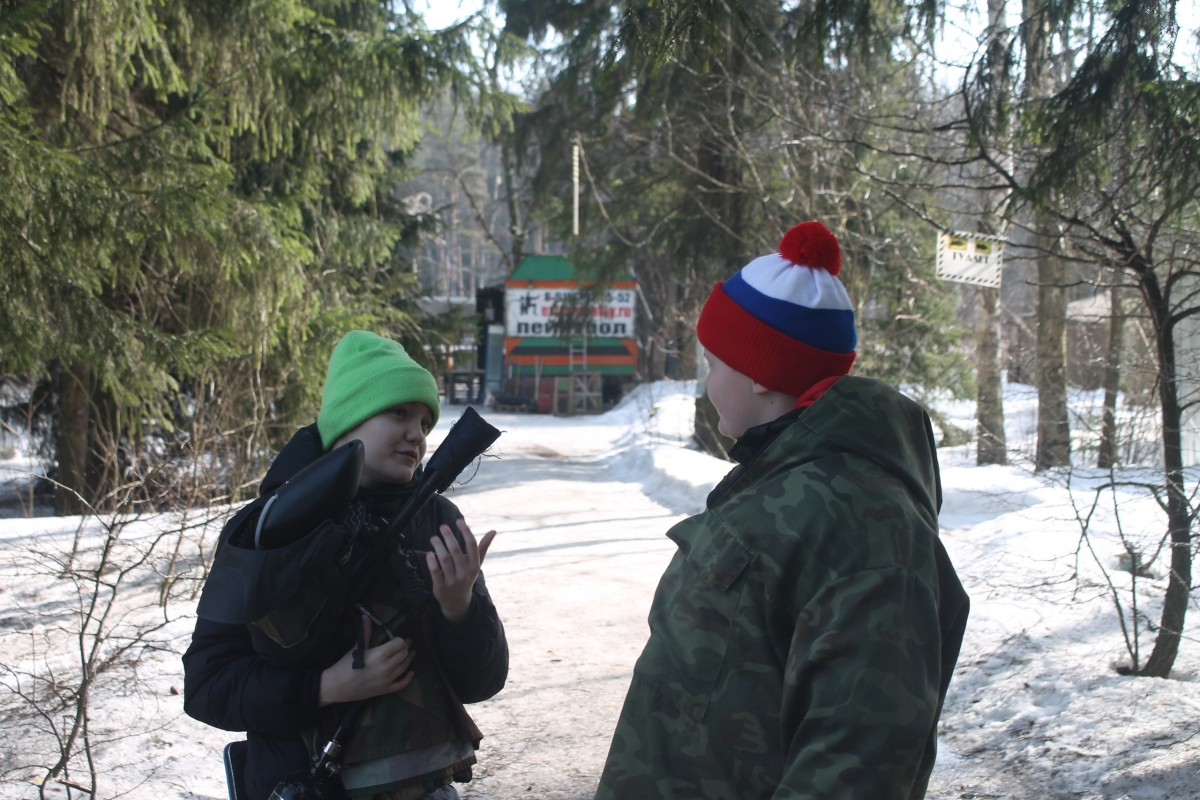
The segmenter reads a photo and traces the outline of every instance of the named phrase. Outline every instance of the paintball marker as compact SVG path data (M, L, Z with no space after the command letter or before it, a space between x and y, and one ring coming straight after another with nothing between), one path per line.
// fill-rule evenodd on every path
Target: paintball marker
M349 707L338 726L322 750L316 757L308 770L291 775L275 786L268 800L342 800L345 796L343 787L335 780L340 770L341 740L357 718L366 701L360 699Z
M383 532L376 549L381 550L392 546L434 494L443 493L466 467L497 440L501 432L487 423L473 408L469 407L451 429L443 443L426 464L421 480L413 494ZM384 566L384 559L368 557L360 560L351 575L350 586L367 586Z
M314 529L315 525L332 518L345 509L357 494L364 462L364 447L361 441L353 440L345 445L334 449L300 471L285 483L264 505L255 529L254 542L255 550L270 550L292 544Z
M363 466L363 444L355 440L328 453L293 476L264 506L254 533L254 547L220 546L196 611L201 618L228 624L246 624L262 619L292 599L305 577L337 556L332 552L341 546L336 537L323 535L329 527L321 525L345 509L357 492ZM357 559L347 585L360 587L377 576L387 560L383 556L434 494L445 492L466 466L494 443L501 433L469 406L424 468L415 491L379 539L379 545L368 550L369 557Z

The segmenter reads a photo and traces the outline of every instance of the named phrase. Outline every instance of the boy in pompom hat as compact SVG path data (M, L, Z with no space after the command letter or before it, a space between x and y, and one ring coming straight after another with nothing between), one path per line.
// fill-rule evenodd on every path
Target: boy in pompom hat
M403 533L403 548L424 559L430 576L405 586L405 576L390 568L366 593L361 609L365 649L361 668L354 668L353 650L318 653L315 664L285 665L263 659L255 647L248 627L199 618L185 661L184 710L199 721L227 730L248 732L243 779L247 800L265 800L278 782L309 767L313 748L324 743L354 700L370 701L343 742L341 780L349 800L454 800L459 797L451 781L469 781L481 735L460 705L489 699L505 685L509 651L503 628L485 585L480 567L495 531L487 533L478 544L453 502L437 494ZM357 439L363 443L364 459L358 494L337 522L353 535L366 528L381 529L405 504L418 482L428 434L440 415L436 380L395 342L366 331L351 331L338 342L331 354L317 422L298 431L278 455L260 485L260 497L233 516L222 533L219 547L255 547L255 524L268 501L288 479L332 449Z
M650 637L638 661L596 796L600 800L772 798L910 800L923 797L935 758L937 723L965 629L969 603L937 534L941 493L932 427L921 407L881 381L848 375L856 349L853 307L839 279L841 247L820 222L805 222L786 232L778 253L756 259L727 281L715 285L696 327L711 368L705 383L725 434L738 440L729 454L739 464L711 491L705 512L675 525L667 534L679 548L658 587L649 615Z

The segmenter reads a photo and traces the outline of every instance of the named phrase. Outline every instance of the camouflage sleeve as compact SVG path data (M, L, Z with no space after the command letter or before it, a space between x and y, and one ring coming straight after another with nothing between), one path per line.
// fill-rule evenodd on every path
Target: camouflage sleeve
M783 778L773 797L833 800L907 800L920 776L921 755L936 723L939 699L940 647L936 593L910 571L895 568L861 571L828 584L799 613L788 655L781 720L788 749Z

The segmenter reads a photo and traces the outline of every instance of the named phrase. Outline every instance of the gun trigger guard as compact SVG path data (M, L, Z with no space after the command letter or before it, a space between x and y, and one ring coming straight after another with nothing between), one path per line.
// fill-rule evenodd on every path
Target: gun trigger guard
M355 648L352 653L352 669L365 669L365 663L364 659L365 655L366 643L360 618L355 618L356 644Z

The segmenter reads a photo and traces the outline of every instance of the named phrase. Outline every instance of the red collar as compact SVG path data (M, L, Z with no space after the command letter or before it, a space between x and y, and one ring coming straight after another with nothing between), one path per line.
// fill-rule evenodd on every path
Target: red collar
M806 408L811 406L829 389L843 376L837 375L822 380L813 385L798 398L791 410Z

